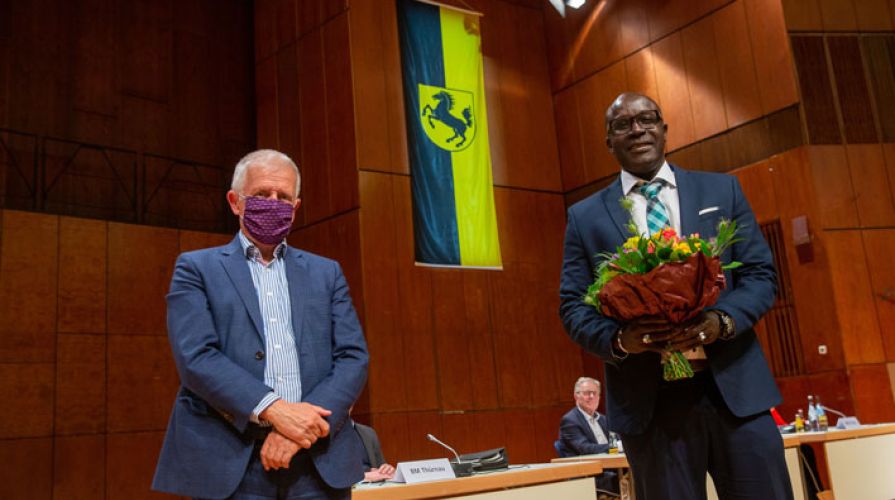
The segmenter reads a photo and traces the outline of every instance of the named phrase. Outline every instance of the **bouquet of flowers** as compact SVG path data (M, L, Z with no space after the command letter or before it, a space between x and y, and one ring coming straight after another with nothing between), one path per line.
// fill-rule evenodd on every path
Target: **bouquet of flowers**
M646 317L663 319L672 324L679 324L696 317L704 308L714 304L725 286L723 270L738 268L742 264L735 261L722 266L719 256L736 241L736 222L722 219L719 223L717 236L707 240L700 237L698 233L681 237L669 226L649 236L639 234L633 219L628 222L627 229L633 235L613 253L607 252L599 255L600 261L595 271L595 282L589 286L584 298L585 303L593 305L605 316L624 322ZM692 377L692 368L682 353L668 350L662 353L663 377L668 381ZM631 211L631 201L623 198L621 202L625 210Z

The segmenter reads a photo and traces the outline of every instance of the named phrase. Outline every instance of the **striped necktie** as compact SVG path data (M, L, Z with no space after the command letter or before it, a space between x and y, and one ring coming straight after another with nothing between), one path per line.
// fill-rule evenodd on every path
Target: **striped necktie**
M646 217L649 236L657 233L670 224L668 212L666 207L661 201L658 196L662 188L665 187L665 181L661 179L657 179L652 182L641 184L639 188L640 193L647 199Z

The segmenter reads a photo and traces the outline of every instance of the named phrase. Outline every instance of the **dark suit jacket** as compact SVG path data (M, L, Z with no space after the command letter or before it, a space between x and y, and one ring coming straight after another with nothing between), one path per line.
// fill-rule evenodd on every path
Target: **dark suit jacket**
M740 268L726 272L727 285L714 308L724 311L734 319L737 331L734 340L719 340L705 347L711 373L729 409L737 416L746 417L766 410L782 401L752 326L772 305L776 290L776 279L772 255L736 178L722 174L689 171L674 166L680 202L681 233L686 234L698 233L706 238L716 234L721 217L737 221L740 240L721 256L724 263L736 260L744 263ZM560 291L561 299L560 314L567 332L574 341L604 360L607 385L607 409L609 428L616 432L635 434L642 433L652 418L658 385L662 378L659 354L652 353L631 355L621 362L611 356L610 345L620 325L614 320L600 315L595 308L581 301L587 286L593 282L598 253L615 250L630 236L624 227L630 216L618 203L623 193L619 179L612 184L569 208Z
M603 453L609 450L609 443L599 444L586 418L576 406L562 417L560 425L560 438L559 455L563 457ZM597 421L608 440L609 434L605 416L598 413Z
M377 468L386 462L383 455L378 437L374 429L368 426L354 422L355 429L362 442L365 449L365 459L364 464L368 470L371 468Z
M184 253L178 258L168 296L168 334L181 384L170 419L153 483L153 489L190 497L221 498L231 495L244 475L255 442L244 434L253 408L272 389L264 383L265 347L259 302L238 236L229 245ZM302 400L331 410L329 437L317 441L308 452L324 482L335 488L345 488L362 479L362 444L351 428L345 429L349 409L365 384L368 360L365 341L340 266L334 261L289 246L284 256L291 304L291 317L301 370Z

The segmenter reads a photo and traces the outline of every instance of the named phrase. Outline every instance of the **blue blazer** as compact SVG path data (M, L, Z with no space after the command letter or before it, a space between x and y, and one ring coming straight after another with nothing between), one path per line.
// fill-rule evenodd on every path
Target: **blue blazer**
M704 237L715 236L720 218L735 220L739 227L738 237L742 238L721 256L724 263L736 260L744 263L740 268L726 272L727 284L714 308L724 311L734 319L737 333L733 340L719 340L705 347L711 373L729 409L740 418L757 414L779 403L781 398L752 326L767 312L775 299L776 279L772 255L736 177L723 174L689 171L673 166L680 202L681 233L686 234L698 233ZM623 197L621 183L618 178L612 185L569 207L560 290L560 315L569 336L585 349L603 358L607 384L607 413L610 429L619 433L638 434L644 431L652 418L661 371L660 358L656 353L635 354L619 362L611 355L610 346L620 324L614 320L600 315L595 308L582 302L587 286L593 282L598 253L616 250L630 235L625 230L629 215L618 202Z
M190 497L221 498L232 495L244 475L255 442L244 434L253 408L272 389L264 384L265 348L259 302L238 236L229 245L184 253L178 257L168 297L168 334L181 384L173 408L153 483L153 489ZM346 488L363 479L363 446L349 423L348 411L365 384L368 360L365 341L340 266L334 261L289 246L284 256L291 303L292 322L301 370L302 400L329 409L330 436L315 443L308 451L322 479L333 488Z
M562 417L560 425L560 442L558 450L561 457L606 453L609 449L609 443L599 444L596 437L582 412L576 406ZM605 416L598 414L597 422L602 429L608 440L609 433Z

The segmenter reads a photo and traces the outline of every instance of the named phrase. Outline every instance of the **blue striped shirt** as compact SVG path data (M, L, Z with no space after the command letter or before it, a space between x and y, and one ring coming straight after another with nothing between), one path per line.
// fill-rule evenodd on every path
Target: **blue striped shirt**
M290 296L286 274L284 257L288 247L284 242L276 247L272 261L266 265L262 261L261 252L240 230L239 239L244 251L258 298L263 323L266 361L264 375L265 384L274 389L256 405L251 417L252 421L258 422L258 415L278 399L283 399L289 402L300 402L302 394L299 360L292 325Z

